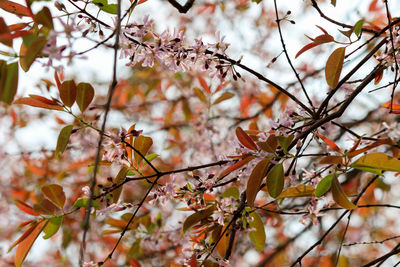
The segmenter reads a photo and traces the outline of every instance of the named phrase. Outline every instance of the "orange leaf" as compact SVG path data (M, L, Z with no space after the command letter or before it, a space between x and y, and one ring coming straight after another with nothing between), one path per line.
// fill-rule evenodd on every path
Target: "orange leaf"
M257 151L258 149L257 145L256 145L252 139L241 127L237 127L236 130L236 135L240 143L247 148L251 150Z
M0 8L1 8L6 11L14 14L20 16L27 16L31 17L32 15L32 11L28 8L22 5L11 1L5 0L1 0L0 3Z
M386 103L381 105L381 107L383 107L390 110L392 108L392 113L397 114L399 114L400 112L400 104L392 104L392 107L391 106L391 101L389 101Z
M54 204L60 208L63 209L66 199L66 197L62 186L55 184L51 184L49 185L43 186L41 190L42 192L48 200L49 200Z
M221 257L225 257L225 255L228 245L230 236L226 234L230 232L229 228L221 238L216 247L218 252L219 253ZM223 231L227 228L228 224L227 222L222 229L219 231L218 236L223 233Z
M38 224L36 221L29 221L31 224L31 226L15 241L10 247L8 251L9 252L17 245L21 242L27 237L31 234Z
M57 104L51 104L46 101L53 101L39 96L35 96L31 95L30 97L26 97L18 99L13 102L15 104L23 104L35 107L38 107L53 110L63 110L63 107Z
M345 55L345 51L346 47L340 47L333 51L333 52L329 57L326 64L325 71L325 75L326 81L330 88L333 89L337 86L342 69Z
M134 141L134 148L136 148L142 155L142 156L135 152L134 153L134 157L137 164L140 164L143 159L142 157L143 156L147 156L146 155L153 143L153 141L151 137L148 137L140 135L141 136L136 137Z
M198 76L198 81L199 79L200 84L205 91L209 94L210 94L210 88L205 80L200 76Z
M331 140L328 138L324 136L323 135L316 132L313 133L320 138L330 147L340 153L342 153L341 149Z
M359 145L361 141L361 139L360 137L357 141L349 151L348 150L349 153L355 151L356 149Z
M219 176L219 178L221 178L227 175L243 166L249 162L253 159L255 158L250 156L249 156L235 163L227 168L223 171L221 173Z
M246 197L249 207L253 207L256 196L259 191L263 179L267 174L268 167L270 159L263 159L255 166L248 180L246 190Z
M35 212L31 206L20 200L15 200L15 203L18 208L26 213L34 216L38 216L39 214Z
M341 164L343 159L342 156L335 156L332 155L328 156L322 157L320 161L318 162L321 164Z
M20 267L25 259L27 255L33 244L48 222L47 220L44 220L37 224L37 225L34 230L30 233L30 235L23 240L18 246L16 252L15 259L15 263L16 267Z
M369 150L378 146L388 143L389 139L383 138L381 139L379 139L375 142L360 149L352 151L347 154L349 158L353 157Z

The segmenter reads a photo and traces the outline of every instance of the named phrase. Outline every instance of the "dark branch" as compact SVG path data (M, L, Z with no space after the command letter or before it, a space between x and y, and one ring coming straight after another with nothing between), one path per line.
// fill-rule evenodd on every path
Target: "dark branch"
M189 9L193 6L195 0L187 0L187 1L183 6L180 4L175 0L168 0L169 3L174 7L181 13L187 13Z

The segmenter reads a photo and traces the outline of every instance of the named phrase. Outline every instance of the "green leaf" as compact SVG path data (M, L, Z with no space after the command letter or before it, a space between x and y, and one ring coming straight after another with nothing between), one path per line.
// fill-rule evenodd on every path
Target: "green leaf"
M225 198L233 197L233 198L237 200L240 199L240 193L238 188L236 187L230 187L228 188L227 188L221 196Z
M54 204L60 208L63 209L66 199L65 192L64 194L63 187L57 184L51 184L42 187L41 190L45 197L49 200Z
M354 26L354 32L357 36L358 37L360 36L363 24L364 24L364 19L360 19L362 20L357 21L355 25Z
M334 174L332 181L332 183L331 190L334 201L340 206L348 210L357 208L357 206L355 205L350 201L349 200L343 191L338 180L336 176Z
M72 80L67 80L69 81L64 81L61 85L59 89L60 97L62 101L66 106L71 107L74 103L76 99L77 89L75 82Z
M327 192L328 192L331 187L332 181L334 174L329 174L320 181L317 186L315 191L315 195L316 197L320 197L326 193Z
M26 72L27 72L47 42L47 39L44 37L33 37L32 39L32 35L30 35L23 38L23 43L21 44L20 53L20 64L22 69Z
M136 137L134 141L134 148L136 149L144 156L146 155L153 143L152 138L141 135L137 137ZM135 150L134 155L134 157L137 164L141 164L140 163L143 159Z
M162 226L162 214L159 212L156 217L156 223L159 228L163 227Z
M326 81L330 88L332 89L336 88L337 85L339 80L343 65L346 47L340 47L333 51L333 52L329 57L326 64L325 69L325 75Z
M77 208L86 207L87 203L89 199L87 198L79 198L81 199L77 199L73 205L73 206ZM99 202L96 200L92 200L92 207L99 208L100 206Z
M53 24L52 17L51 13L48 7L43 7L43 9L36 14L35 17L35 21L40 24L50 29L52 29L54 28Z
M70 136L73 129L73 125L69 125L64 127L63 128L60 132L59 136L58 137L57 144L55 152L55 156L57 157L60 154L64 152L69 141Z
M98 6L102 11L112 14L117 14L117 5L115 4L108 4L108 1L106 0L93 0L92 3Z
M249 222L250 227L256 230L254 231L250 231L249 234L250 239L255 247L260 252L264 250L266 240L266 236L263 222L262 222L261 218L257 212L253 212L249 215L253 218Z
M257 164L253 169L251 174L248 180L246 190L246 194L247 204L251 207L255 206L254 205L254 201L258 192L259 192L262 181L265 176L266 176L270 160L266 158L264 158L264 159L257 163Z
M54 217L52 217L49 219L47 224L43 231L45 234L43 237L43 239L48 239L57 233L62 223L63 216L56 216Z
M159 154L153 153L151 155L150 153L147 157L146 155L146 159L150 162L151 162L158 157L159 157ZM147 165L147 161L146 163L145 161L144 166Z
M294 135L292 134L290 135L286 136L288 137L282 136L278 136L277 138L284 152L287 154L287 149L288 147L291 143L294 138Z
M370 153L365 155L361 157L356 161L350 165L350 167L362 170L365 170L365 168L382 170L383 171L389 171L400 172L400 161L395 158L391 157L384 153L376 152L374 153Z
M95 91L94 93L94 89L91 84L87 83L79 83L77 87L76 101L82 113L83 113L92 101L94 97Z
M6 66L5 61L1 61L0 70L0 100L8 104L11 104L17 91L18 83L18 62L15 62L7 65Z
M193 226L200 222L202 220L208 217L213 214L214 210L215 210L215 206L212 206L208 208L203 210L198 211L186 218L186 219L183 224L182 233L182 235L189 229Z
M267 188L269 193L271 197L276 198L279 196L283 189L284 183L284 172L282 163L275 165L269 172L267 178Z

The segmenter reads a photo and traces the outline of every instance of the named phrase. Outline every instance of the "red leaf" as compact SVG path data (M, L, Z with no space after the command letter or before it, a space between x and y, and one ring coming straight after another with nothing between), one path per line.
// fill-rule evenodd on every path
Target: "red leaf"
M295 58L296 58L306 51L312 48L321 44L330 42L334 41L334 39L331 35L327 34L323 34L325 35L320 35L313 39L307 36L307 37L313 41L312 43L308 44L301 49L296 55Z
M260 189L261 184L263 179L267 174L268 167L270 160L268 159L263 159L255 166L248 180L246 190L246 196L247 202L250 207L253 207L256 196Z
M15 200L15 203L18 208L28 214L35 216L39 216L39 214L35 212L31 206L20 200Z
M256 145L252 139L241 127L237 127L236 130L236 135L240 143L247 148L251 150L257 151L258 150L258 146Z
M198 76L198 81L199 79L200 84L205 91L209 94L210 94L210 87L208 86L206 81L200 76Z
M0 3L0 8L4 9L6 11L14 14L20 16L27 16L31 17L32 15L32 13L30 9L24 6L14 2L6 0L1 0Z
M54 76L56 83L58 89L60 90L61 84L60 80L58 76L58 73L56 72L55 71Z
M25 259L27 255L33 244L48 222L47 220L44 220L37 224L37 225L31 233L21 242L20 243L17 248L15 258L15 265L16 267L20 267Z
M334 51L329 57L326 64L325 71L325 75L326 81L330 88L332 89L336 87L338 83L339 79L342 69L344 60L345 52L346 47L341 47L334 50Z
M320 26L316 25L315 26L317 27L325 34L327 35L328 34L326 30Z
M314 42L319 44L326 43L334 41L334 40L333 36L332 36L328 34L323 34L325 35L320 35L315 38L314 41Z
M54 110L63 110L63 107L57 104L51 104L46 102L49 101L53 101L48 99L38 96L31 95L31 97L26 97L18 99L13 102L15 104L23 104L35 107L37 107ZM45 101L41 100L44 99L45 99Z
M67 80L69 81L64 81L61 85L59 89L60 97L62 101L66 106L71 107L74 103L76 98L77 88L74 81L72 80Z
M220 173L219 178L221 178L227 175L243 166L249 162L253 159L255 158L250 156L241 160L230 166Z
M320 138L330 147L340 153L342 153L341 149L336 145L333 141L319 133L315 132L314 134Z
M374 81L375 86L376 85L382 80L383 76L383 70L381 70L377 73L376 73Z
M25 36L32 33L30 31L22 30L21 31L17 31L13 33L7 32L9 33L1 33L0 36L0 42L4 42L8 40L11 40L16 38Z
M320 45L320 43L310 43L308 44L301 49L296 55L295 58L296 58L306 51L316 46Z

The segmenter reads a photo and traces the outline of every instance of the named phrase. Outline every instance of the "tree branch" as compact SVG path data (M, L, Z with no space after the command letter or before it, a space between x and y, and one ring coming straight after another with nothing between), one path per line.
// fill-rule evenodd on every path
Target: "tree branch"
M181 13L187 13L189 10L193 5L195 0L187 0L185 4L183 6L180 4L175 0L168 0L169 3L174 7Z

